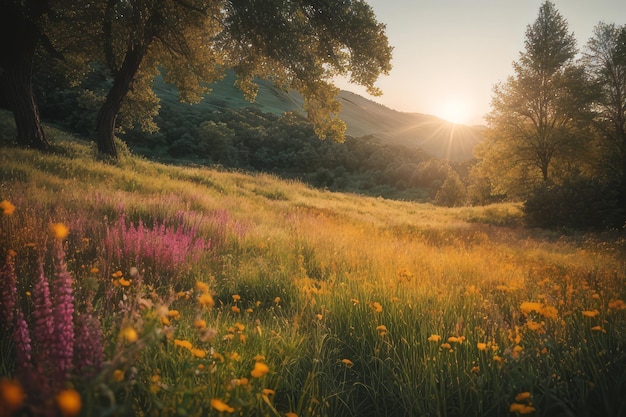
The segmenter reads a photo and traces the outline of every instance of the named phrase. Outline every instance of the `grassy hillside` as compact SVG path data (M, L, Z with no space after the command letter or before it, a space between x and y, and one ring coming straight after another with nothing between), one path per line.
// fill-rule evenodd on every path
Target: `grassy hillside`
M553 236L522 228L519 207L513 204L446 209L433 206L320 191L273 177L158 164L125 153L117 164L98 159L91 145L49 128L56 149L49 153L0 146L0 293L3 297L0 312L0 400L6 415L41 415L80 408L82 415L211 416L509 416L516 413L543 416L621 415L626 389L626 243L623 236ZM14 133L3 118L0 124L0 143Z
M342 91L338 96L343 108L339 117L347 123L347 135L355 137L372 136L386 143L420 148L436 158L458 161L464 161L472 158L472 149L482 138L483 127L475 126L455 125L433 116L414 113L405 113L393 110L353 93ZM230 73L225 79L211 86L213 91L200 103L192 107L193 111L201 112L214 111L226 108L235 108L253 106L270 113L281 114L287 111L302 112L302 98L296 93L283 91L266 81L259 81L259 93L255 102L251 104L245 100L241 91L234 87L234 75ZM157 82L156 91L164 102L185 111L189 111L189 107L178 103L176 90L173 86Z

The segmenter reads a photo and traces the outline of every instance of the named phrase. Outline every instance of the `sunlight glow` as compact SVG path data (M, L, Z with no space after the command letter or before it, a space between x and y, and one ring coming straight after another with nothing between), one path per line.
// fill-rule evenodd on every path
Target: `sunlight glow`
M469 122L470 116L470 108L467 100L459 97L449 97L444 100L440 111L438 112L438 116L452 123L459 124L464 124Z

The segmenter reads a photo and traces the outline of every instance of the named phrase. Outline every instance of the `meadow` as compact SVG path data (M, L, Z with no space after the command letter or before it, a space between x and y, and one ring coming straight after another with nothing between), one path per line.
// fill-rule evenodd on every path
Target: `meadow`
M0 416L52 415L75 416L286 416L626 416L626 240L622 231L568 235L524 228L520 206L508 203L479 207L448 208L323 191L272 176L159 164L123 152L119 163L99 159L92 145L49 127L55 150L45 153L5 146L0 148L0 322ZM0 135L12 137L6 126Z

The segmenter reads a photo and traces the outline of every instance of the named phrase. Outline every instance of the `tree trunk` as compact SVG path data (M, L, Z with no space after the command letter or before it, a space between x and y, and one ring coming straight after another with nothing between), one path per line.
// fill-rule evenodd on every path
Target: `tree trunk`
M38 109L33 93L31 76L32 72L32 60L30 64L24 62L20 65L5 67L2 76L2 89L8 102L10 108L13 113L17 130L17 142L20 146L30 148L45 149L49 147L49 143L46 138L42 127Z
M42 127L38 109L34 96L32 84L33 62L40 34L33 20L39 18L40 14L35 14L35 16L27 17L14 5L6 9L0 23L2 43L0 53L0 90L4 95L8 105L14 116L17 130L17 142L20 146L33 148L44 149L49 146ZM7 33L11 29L11 34Z
M97 119L97 143L99 152L110 156L117 159L118 155L115 143L115 131L117 116L123 101L132 86L132 83L135 77L147 50L147 46L141 45L136 45L126 52L125 58L120 69L116 72L113 85L106 97L106 99L99 111Z

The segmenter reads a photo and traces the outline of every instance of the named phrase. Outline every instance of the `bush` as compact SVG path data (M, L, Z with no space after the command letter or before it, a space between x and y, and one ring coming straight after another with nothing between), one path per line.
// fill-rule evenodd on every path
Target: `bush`
M619 207L619 187L612 183L604 183L596 179L581 177L568 178L563 184L556 185L542 184L534 189L525 202L523 208L526 224L532 227L550 228L599 229L623 226L624 208Z

